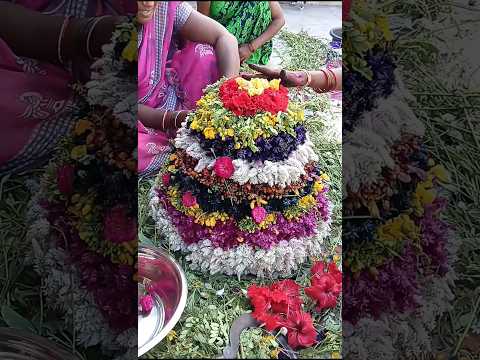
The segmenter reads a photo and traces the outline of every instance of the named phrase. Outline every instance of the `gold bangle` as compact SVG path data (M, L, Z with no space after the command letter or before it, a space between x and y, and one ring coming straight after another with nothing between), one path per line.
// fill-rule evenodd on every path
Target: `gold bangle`
M162 128L165 132L166 129L165 128L165 120L168 110L165 110L162 118Z
M309 86L312 80L312 77L310 72L304 69L299 70L303 72L306 74L307 78L307 83L302 87L306 87Z

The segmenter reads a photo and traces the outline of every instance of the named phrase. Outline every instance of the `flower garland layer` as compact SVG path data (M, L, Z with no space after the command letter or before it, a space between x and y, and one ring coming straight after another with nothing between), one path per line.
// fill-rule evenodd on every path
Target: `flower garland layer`
M137 41L138 36L137 29L138 25L135 18L129 18L128 20L118 24L112 35L111 43L103 45L102 49L103 53L102 57L93 63L91 69L91 80L85 85L86 98L90 105L94 106L97 105L111 109L115 117L128 126L134 128L137 123L137 72L138 68L137 53Z
M283 132L275 136L266 138L262 137L256 139L255 144L258 150L255 152L249 149L236 149L233 137L227 137L222 139L218 134L215 139L206 139L203 135L195 134L202 148L212 156L226 156L243 159L251 162L256 161L279 161L288 158L291 152L304 143L306 139L306 129L303 125L298 125L294 128L295 134L293 137L290 133Z
M315 197L320 193L328 192L328 186L325 182L330 178L325 174L312 173L310 180L306 181L301 188L289 193L285 193L280 197L268 197L254 196L250 193L243 194L239 201L223 194L218 188L224 188L228 191L229 183L220 184L216 187L202 185L193 178L187 177L182 173L178 173L175 168L168 166L169 171L163 174L157 181L157 187L169 195L169 200L179 210L196 218L208 218L210 213L217 213L222 220L232 218L240 222L250 219L256 209L265 209L264 218L272 214L276 217L278 212L290 219L298 217L316 205ZM172 158L177 157L172 154Z
M187 155L184 150L178 150L176 153L170 156L170 161L167 167L167 171L162 177L161 182L168 182L174 177L187 177L191 187L207 187L221 196L230 199L235 202L239 203L246 199L251 200L258 198L262 198L268 200L275 198L281 198L286 195L291 194L295 194L305 187L306 182L310 182L320 176L326 181L329 181L329 177L325 174L312 162L305 166L305 174L295 183L282 188L279 186L270 186L267 184L253 184L248 183L241 185L228 179L221 178L206 168L198 174L194 169L198 161Z
M99 110L95 110L86 117L78 121L71 138L65 139L55 166L50 167L46 173L46 181L49 185L49 192L46 201L50 210L49 219L53 222L57 221L57 216L65 212L70 216L69 221L76 230L79 236L91 250L111 259L113 263L134 265L137 244L136 229L136 209L130 209L128 204L135 203L136 193L131 191L135 186L136 161L133 159L135 148L133 137L134 130L126 127L113 118L108 112L103 113ZM99 228L103 229L101 234L106 241L99 241ZM100 173L105 178L99 182ZM129 142L128 132L132 136ZM111 192L114 187L117 192ZM108 154L115 154L111 158ZM127 141L122 137L127 136Z
M156 193L152 193L150 204L157 228L161 231L170 247L174 251L180 250L187 254L186 259L193 270L199 270L213 274L218 273L229 275L235 275L239 277L250 274L260 277L289 277L304 262L311 256L317 256L323 252L323 240L328 234L330 230L330 210L328 210L328 221L320 222L316 225L316 235L306 238L293 238L288 241L283 240L267 249L259 249L247 244L241 244L231 249L225 250L212 244L210 240L204 239L192 244L186 244L180 233L183 229L178 229L174 223L178 223L177 219L171 217L170 213L164 208L165 204Z
M218 214L214 213L200 221L193 217L184 214L175 208L164 194L160 193L156 195L168 214L172 222L176 227L181 236L183 241L188 245L197 243L205 239L209 239L213 246L225 249L231 249L244 244L259 248L268 249L277 244L283 241L287 241L293 238L301 238L310 237L316 234L316 227L318 222L329 222L330 206L328 201L324 195L320 194L317 198L317 205L309 211L294 220L290 220L281 215L275 215L275 223L266 223L265 227L254 226L253 229L248 228L244 229L232 219L222 220ZM209 224L205 224L209 219L213 219Z
M242 185L247 183L254 184L267 184L271 186L279 185L280 187L284 187L296 182L305 174L305 165L309 163L318 161L318 157L313 150L313 143L309 140L308 135L305 143L299 147L289 155L288 159L277 162L266 161L263 163L254 163L248 162L242 159L236 159L232 160L234 167L234 172L231 177L232 180L237 182ZM190 131L183 127L178 132L175 141L175 147L185 150L188 155L198 160L194 170L201 173L205 168L212 169L217 159L209 156L201 147L194 137L190 135Z

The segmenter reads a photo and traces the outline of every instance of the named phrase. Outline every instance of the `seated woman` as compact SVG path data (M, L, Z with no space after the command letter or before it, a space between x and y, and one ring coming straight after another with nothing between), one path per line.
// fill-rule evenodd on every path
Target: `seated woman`
M231 33L235 36L239 44L239 53L241 62L245 61L252 64L268 64L272 51L272 43L271 39L278 33L285 23L283 12L278 1L197 1L197 7L198 11L212 18L220 23Z
M240 64L236 39L218 23L194 10L186 2L174 1L166 2L138 1L138 20L142 24L139 32L138 77L138 94L139 98L138 115L138 169L141 176L154 173L163 163L169 154L170 140L187 115L188 111L194 108L197 100L201 97L203 89L223 76L230 77L238 75Z
M90 75L89 67L94 60L102 55L102 46L110 41L116 23L121 21L120 15L135 14L137 4L133 1L84 0L80 2L60 0L53 1L43 0L0 1L0 91L2 95L0 103L0 176L20 172L39 165L46 160L59 142L73 126L74 119L72 110L74 93L71 87L72 81L86 81ZM102 17L109 14L114 16Z

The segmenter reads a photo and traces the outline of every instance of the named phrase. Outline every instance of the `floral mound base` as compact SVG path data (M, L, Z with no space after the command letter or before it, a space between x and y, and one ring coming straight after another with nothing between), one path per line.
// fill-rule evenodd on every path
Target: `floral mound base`
M452 267L456 257L456 248L450 227L444 220L445 209L448 205L448 194L445 189L450 177L441 164L435 164L424 144L424 126L408 105L415 100L403 85L400 75L391 69L396 65L389 60L377 63L368 61L375 54L392 54L389 41L393 38L385 15L358 4L351 9L356 15L346 27L349 31L345 33L349 39L345 43L350 45L346 79L352 80L344 91L354 94L363 84L372 85L365 77L381 82L380 91L372 94L367 100L346 95L358 103L348 118L343 148L348 157L344 157L343 250L346 255L344 267L344 358L349 359L391 359L418 358L433 351L433 343L429 335L434 328L438 317L450 309L453 297L452 290L455 273ZM367 47L358 46L363 39ZM373 43L370 38L379 38ZM372 68L361 68L361 64Z
M251 79L235 78L218 82L206 88L195 112L188 117L176 135L175 150L159 175L151 192L151 209L158 228L164 235L172 249L184 252L192 268L207 272L241 276L251 274L261 277L288 277L309 258L321 256L323 240L329 233L331 204L327 196L329 177L317 165L318 158L304 126L304 113L301 106L289 100L288 89L280 85L279 80Z
M33 246L33 260L36 270L43 279L43 291L49 305L64 316L63 332L74 332L76 345L87 348L98 347L106 358L130 359L137 355L137 302L130 297L137 289L136 274L137 234L136 223L137 209L130 206L137 203L136 162L136 130L131 111L137 111L125 104L119 107L107 106L108 93L112 88L101 88L104 83L123 83L122 88L115 94L125 99L136 96L136 73L137 63L135 54L136 46L136 24L131 20L119 25L113 34L112 43L104 47L104 55L94 66L92 76L95 80L86 86L77 88L76 123L72 132L59 146L52 162L47 166L39 184L33 185L31 202L28 215L29 229L27 235Z

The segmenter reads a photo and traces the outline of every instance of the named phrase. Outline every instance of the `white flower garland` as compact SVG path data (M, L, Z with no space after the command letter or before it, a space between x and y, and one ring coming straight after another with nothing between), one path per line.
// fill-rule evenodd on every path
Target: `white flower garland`
M283 188L300 180L301 176L306 174L304 168L307 163L318 161L318 156L313 149L313 144L310 140L307 133L305 143L301 145L289 155L288 159L277 162L268 161L255 163L240 159L234 159L233 164L235 169L231 179L236 182L242 185L247 183L256 184L267 184L271 186L277 185ZM186 122L184 122L178 132L175 141L175 147L185 150L188 155L198 160L198 162L194 170L200 173L204 168L212 169L216 159L209 156L207 152L201 148L200 144L196 138L192 136L190 131L186 126Z
M62 311L64 320L67 324L74 327L78 344L87 347L101 344L103 351L112 352L122 349L128 348L136 353L137 343L137 329L130 329L118 335L114 334L105 321L96 304L92 294L85 290L81 284L78 270L68 259L68 255L63 249L56 247L55 243L57 238L46 218L47 212L39 205L40 200L46 198L47 194L44 187L33 186L31 190L38 190L30 201L27 217L28 228L26 240L31 242L33 251L32 261L36 271L43 279L43 292L51 309ZM122 356L115 359L121 360Z
M389 98L380 100L378 107L371 111L363 114L353 132L345 136L343 146L344 152L352 155L343 158L344 164L343 168L344 188L343 195L347 195L347 186L353 191L358 191L361 184L371 184L382 178L381 172L383 168L391 168L395 165L390 153L391 146L405 134L423 136L425 131L424 125L415 115L406 100L411 100L412 96L405 88L397 73L398 80L394 90Z
M433 276L422 278L420 287L422 290L417 299L421 305L416 310L405 314L386 314L377 320L367 317L360 319L356 326L344 321L343 358L365 360L374 358L392 360L411 358L432 351L433 345L429 335L435 326L437 318L451 308L453 282L456 275L451 266L445 277ZM405 88L397 73L398 86L389 98L381 101L376 109L365 114L351 135L347 136L343 150L353 155L348 158L344 157L344 196L346 197L346 184L355 192L361 184L373 183L381 177L382 167L393 167L393 161L389 154L391 145L404 134L423 136L425 129L406 101L414 101L412 96ZM450 233L447 242L448 264L453 264L456 257L457 245Z
M132 128L137 127L137 102L138 98L137 93L137 79L132 77L118 77L119 69L123 60L116 59L114 52L116 42L122 35L124 31L132 31L135 25L127 22L118 25L112 36L112 42L102 46L103 54L91 67L91 80L85 85L88 90L87 99L91 105L101 105L113 110L113 115L126 125Z
M320 256L323 251L323 242L330 231L330 220L326 222L321 222L317 228L317 234L312 237L287 241L282 241L267 250L254 248L245 243L233 249L226 250L213 246L209 240L205 239L190 245L185 244L177 230L170 220L168 213L160 203L160 199L152 189L151 193L150 206L152 215L160 232L164 235L167 243L173 251L181 251L188 254L186 258L189 262L192 269L205 271L211 274L220 273L228 275L235 275L239 278L243 275L253 274L258 277L274 278L291 276L298 267L310 257Z

